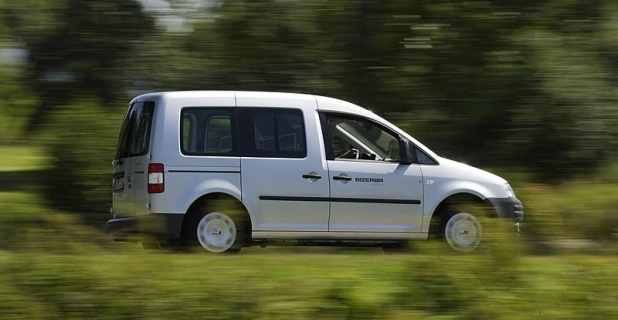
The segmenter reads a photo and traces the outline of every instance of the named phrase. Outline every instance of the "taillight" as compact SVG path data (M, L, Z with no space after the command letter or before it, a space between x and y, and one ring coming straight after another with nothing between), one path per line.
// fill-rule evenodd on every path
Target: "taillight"
M159 163L151 163L148 167L148 193L162 193L164 190L164 168L163 164Z

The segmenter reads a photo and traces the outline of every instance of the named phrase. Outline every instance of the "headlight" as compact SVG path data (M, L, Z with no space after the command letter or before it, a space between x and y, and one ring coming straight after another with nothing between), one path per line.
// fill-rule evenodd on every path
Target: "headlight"
M506 192L508 197L511 198L515 198L515 195L513 190L509 184L507 182L504 186L505 192Z

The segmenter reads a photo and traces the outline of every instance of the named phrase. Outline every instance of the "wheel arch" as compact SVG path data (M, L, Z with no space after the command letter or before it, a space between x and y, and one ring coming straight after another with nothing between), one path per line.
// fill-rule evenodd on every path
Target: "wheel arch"
M252 226L251 217L247 208L242 202L239 198L234 195L228 193L222 192L212 192L210 193L204 194L193 201L185 213L185 216L183 220L181 238L188 229L191 219L190 219L192 215L196 214L198 208L203 206L207 206L211 203L217 201L233 201L233 203L243 210L245 214L245 222L244 229L248 240L251 235Z
M431 235L431 226L435 226L436 219L442 219L447 213L448 215L449 208L454 206L458 204L467 203L475 204L484 206L490 209L491 214L495 217L497 216L497 211L489 201L485 198L478 194L474 192L458 192L449 195L440 201L431 212L431 214L428 220L428 231Z

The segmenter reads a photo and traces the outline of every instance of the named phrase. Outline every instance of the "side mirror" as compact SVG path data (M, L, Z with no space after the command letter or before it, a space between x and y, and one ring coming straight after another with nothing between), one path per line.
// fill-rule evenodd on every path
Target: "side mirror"
M411 151L413 149L410 141L400 136L399 141L400 163L408 165L413 163L414 161L414 157Z

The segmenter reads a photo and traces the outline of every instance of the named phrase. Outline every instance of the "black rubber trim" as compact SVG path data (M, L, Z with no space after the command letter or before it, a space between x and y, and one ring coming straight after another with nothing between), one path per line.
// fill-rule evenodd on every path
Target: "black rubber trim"
M260 200L283 201L296 201L319 202L325 202L350 203L373 203L396 204L421 204L420 200L391 199L376 199L354 198L340 198L318 197L299 197L277 196L260 196L259 198Z
M516 198L487 198L487 201L495 208L496 212L498 218L508 218L512 219L517 222L523 221L524 217L524 209L521 201Z
M371 199L349 198L331 198L331 202L339 202L362 203L373 203L396 204L421 204L421 200L416 200L394 199Z
M280 196L259 196L260 201L261 200L280 201L296 201L317 202L326 202L330 201L330 197L302 197Z

